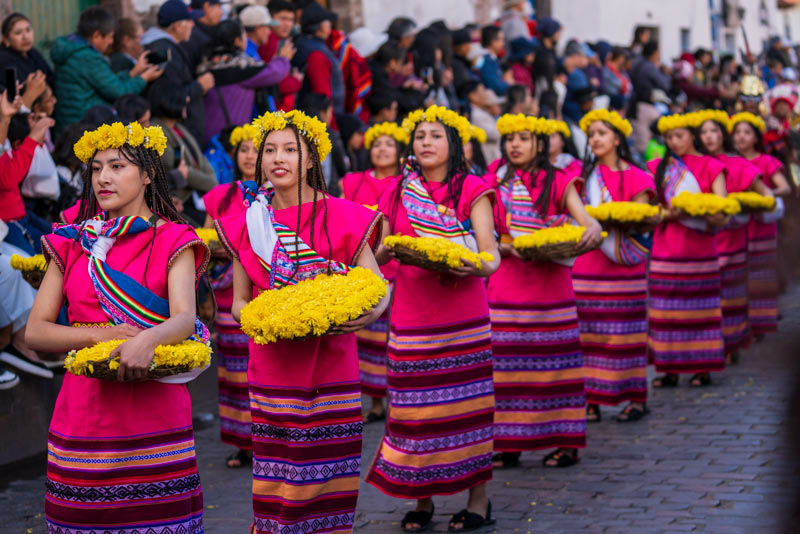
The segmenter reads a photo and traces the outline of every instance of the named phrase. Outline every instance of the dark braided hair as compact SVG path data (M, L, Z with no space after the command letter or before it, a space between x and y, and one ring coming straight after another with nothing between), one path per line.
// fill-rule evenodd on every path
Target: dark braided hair
M534 172L538 170L544 171L544 181L542 190L539 195L534 201L534 207L541 213L546 213L551 197L555 197L555 191L552 186L555 178L556 169L549 160L549 134L539 134L535 136L537 143L537 149L533 159L526 169L521 169L525 172L529 172L534 181L536 177ZM514 174L515 170L508 157L505 149L507 136L503 136L501 143L502 156L506 163L506 173L500 184L504 184L511 180Z
M617 167L621 161L625 162L631 167L639 167L634 161L630 147L626 139L621 132L608 122L602 121L614 134L619 143L616 147ZM581 175L585 182L592 173L597 164L597 158L595 158L587 141L584 155ZM623 186L623 180L619 180L619 187L618 198L622 198L623 194L622 188ZM621 176L622 171L620 168L619 172Z
M234 197L234 193L238 188L236 182L242 181L244 177L239 167L238 158L241 148L245 141L242 141L233 148L232 158L234 163L233 176L233 180L229 185L228 189L220 202L219 211L224 213L232 202Z
M316 250L314 233L317 210L318 195L322 192L323 208L323 229L328 247L328 253L332 256L333 248L327 226L327 205L328 189L322 169L319 154L291 122L285 127L293 131L298 149L298 186L297 228L295 234L295 251L293 272L290 280L298 273L300 260L297 248L299 244L299 236L302 219L302 180L304 176L307 184L313 189L312 213L310 227L310 240L309 247ZM259 186L263 185L265 178L262 167L263 155L266 140L270 132L265 132L259 151L256 164L256 181ZM303 144L308 146L312 165L310 169L306 170L303 165ZM331 260L328 259L328 273L331 272Z

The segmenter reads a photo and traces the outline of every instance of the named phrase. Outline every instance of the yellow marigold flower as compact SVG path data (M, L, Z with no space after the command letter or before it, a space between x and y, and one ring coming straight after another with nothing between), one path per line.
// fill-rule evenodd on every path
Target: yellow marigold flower
M578 243L586 229L585 227L572 225L564 225L562 226L546 228L529 233L515 238L512 245L517 249L536 248L549 245L564 243ZM602 232L602 237L607 237L607 232Z
M377 305L387 292L387 283L367 268L355 267L345 274L322 274L294 285L263 292L244 307L241 312L241 329L257 344L267 344L280 339L291 339L324 335L334 327L356 319Z
M250 140L254 140L259 134L259 129L255 126L249 123L234 128L229 137L229 141L232 146L236 146L245 141Z
M622 133L625 138L629 137L632 132L632 127L629 121L623 118L615 111L610 111L606 109L595 109L585 114L581 119L579 125L581 129L584 133L588 133L589 128L591 124L598 121L602 121L608 123L615 129Z
M469 122L466 118L454 111L448 109L442 106L433 105L424 110L420 109L414 111L409 114L403 122L403 128L406 129L410 137L420 122L440 122L445 125L454 128L458 133L463 145L469 143L471 136L471 128Z
M131 146L138 146L145 142L145 131L143 127L137 122L133 122L128 125L128 139Z
M390 248L400 246L423 253L433 262L446 264L449 268L457 268L465 266L466 262L473 263L477 268L481 268L483 261L491 262L494 258L491 254L484 252L476 253L459 244L444 238L426 237L416 237L401 235L394 235L384 238L384 245Z
M749 112L741 112L734 115L730 119L730 130L732 131L739 122L747 122L754 126L759 131L763 134L766 130L766 124L762 118Z
M705 121L712 120L717 122L724 128L730 130L730 119L724 111L718 110L703 110L694 112L664 116L660 118L657 124L659 131L662 133L679 128L699 128Z
M317 151L320 161L324 161L332 148L326 124L315 117L311 117L299 110L292 110L285 113L281 111L275 112L267 112L261 116L254 119L251 124L260 130L253 140L256 147L260 148L264 139L269 132L283 130L289 124L295 126L300 133Z
M659 207L637 202L609 202L607 203L602 203L595 207L591 206L586 206L586 210L589 215L599 221L636 222L655 217L659 214Z
M739 202L742 207L746 207L752 209L771 211L775 208L775 198L773 197L762 195L756 192L748 191L744 192L739 192L729 193L728 197Z
M521 113L517 114L505 114L497 119L496 126L500 135L504 136L523 131L528 131L535 135L542 135L551 133L552 126L547 125L549 120L532 116L527 116Z
M692 193L684 191L672 199L671 206L679 209L692 216L701 216L722 213L729 215L733 215L737 214L742 210L739 202L734 199L726 197L722 197L712 193Z
M35 255L28 258L13 254L10 259L10 265L13 269L26 272L37 271L44 272L47 268L47 262L42 254Z
M206 366L210 363L211 349L209 345L198 341L186 340L181 343L170 345L158 345L154 351L154 359L150 366L150 370L160 367L176 367L193 369ZM99 343L91 347L71 351L65 360L65 367L71 374L90 376L94 371L92 363L108 360L111 352L127 340L116 339ZM109 368L114 369L119 367L118 355L109 363Z
M372 126L364 133L364 144L365 148L369 149L374 141L378 138L385 135L391 137L397 142L406 145L409 143L409 134L405 129L393 122L383 122Z
M472 125L471 126L471 138L479 143L484 144L487 140L487 136L486 132L482 128Z
M548 126L553 129L551 133L560 133L567 138L571 136L571 132L566 122L560 120L556 120L548 119Z
M219 241L219 237L215 229L203 228L194 228L197 235L202 241L208 245L213 241Z
M127 144L132 147L144 146L157 152L160 157L166 148L167 140L160 126L152 126L145 129L137 122L133 122L126 126L119 122L111 124L104 124L93 131L86 131L73 147L73 151L78 159L84 163L88 163L97 152L111 148L120 148Z

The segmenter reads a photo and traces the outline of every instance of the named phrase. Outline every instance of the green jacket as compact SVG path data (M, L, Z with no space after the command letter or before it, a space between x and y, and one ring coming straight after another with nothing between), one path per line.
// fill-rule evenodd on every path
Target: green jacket
M78 122L88 109L97 105L112 105L114 101L122 95L131 93L138 94L144 90L146 83L141 77L130 77L128 71L115 73L111 69L108 59L100 53L82 37L73 34L57 38L51 49L51 57L56 71L55 94L57 101L54 115L57 131L69 124Z

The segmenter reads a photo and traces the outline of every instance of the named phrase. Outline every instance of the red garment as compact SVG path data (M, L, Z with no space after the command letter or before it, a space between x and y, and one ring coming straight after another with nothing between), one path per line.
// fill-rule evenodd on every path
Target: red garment
M345 84L345 111L357 116L365 123L369 123L369 109L364 104L365 100L372 88L372 75L367 62L349 43L344 33L338 30L334 29L328 39L327 44L339 61Z
M527 86L533 95L535 91L530 67L522 63L513 63L511 66L513 76L515 83Z
M4 152L0 158L0 204L3 208L0 217L3 221L11 221L23 218L26 213L20 189L20 185L25 178L30 168L37 142L30 137L26 137L18 148L13 151L13 155L9 152Z
M288 111L294 109L296 95L300 90L303 84L296 78L289 73L278 85L279 93L279 102L275 103L279 110ZM270 33L267 42L258 48L258 54L265 63L269 63L273 59L277 52L280 39L276 34Z

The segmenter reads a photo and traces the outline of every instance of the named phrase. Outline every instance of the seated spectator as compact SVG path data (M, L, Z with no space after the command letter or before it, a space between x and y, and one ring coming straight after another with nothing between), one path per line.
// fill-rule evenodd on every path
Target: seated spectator
M211 39L211 34L213 30L222 20L224 16L224 12L221 5L221 0L191 0L190 6L194 20L194 24L187 39L181 42L181 47L187 54L193 73L202 61L207 47ZM199 17L194 15L199 13Z
M109 10L99 6L92 6L81 12L76 33L56 39L51 50L51 56L56 68L55 94L58 99L55 115L57 129L78 121L85 111L94 105L101 104L110 104L125 93L141 93L148 82L157 79L162 72L142 57L129 72L114 73L105 56L110 50L113 40L116 20Z
M245 53L249 56L255 59L259 59L258 49L267 43L271 34L271 27L280 25L280 23L273 21L266 7L259 5L251 5L246 7L239 13L238 18L247 35L246 42Z
M528 0L505 0L505 9L500 18L500 26L505 37L505 44L506 48L510 48L511 43L516 39L520 39L530 40L531 35L528 29L527 19L529 18L529 12L530 4Z
M542 114L546 117L554 116L558 110L558 97L555 85L558 68L558 60L556 54L556 48L561 35L562 27L559 21L551 17L543 17L538 20L537 31L541 46L537 51L532 70L534 82Z
M502 113L517 114L521 113L527 115L538 116L538 105L527 86L523 85L511 85L506 96L506 101L503 107Z
M591 88L588 78L584 69L588 66L588 60L583 45L576 41L572 41L566 46L563 62L563 68L567 76L566 85L567 91L563 107L563 114L565 118L577 123L584 114L578 101L579 96L584 96Z
M372 93L394 93L398 102L399 113L404 114L419 108L423 106L425 95L423 91L424 84L420 80L412 78L407 79L400 87L395 87L392 82L392 78L400 74L405 53L396 43L390 41L380 46L373 59L368 62L372 78Z
M198 142L187 128L179 122L185 116L187 109L187 102L178 89L165 85L164 90L152 95L152 114L151 125L162 127L167 139L167 147L162 156L162 162L170 180L170 192L182 207L178 211L195 226L201 226L205 220L205 212L198 208L200 197L218 184L214 170L204 155Z
M30 21L24 14L14 12L4 19L0 28L2 35L2 44L0 48L0 65L15 68L17 78L21 83L27 80L30 75L40 72L44 74L47 85L53 88L55 80L54 73L41 53L34 46L34 31Z
M453 32L452 36L453 54L451 65L453 72L453 83L456 88L460 87L465 81L478 79L477 75L472 69L472 63L468 56L472 47L472 43L470 33L467 29L463 28Z
M364 133L368 127L355 115L347 114L338 118L341 137L347 159L348 167L348 172L356 172L366 170L368 156L364 148Z
M628 53L624 48L618 47L613 47L611 51L607 56L603 69L603 87L604 91L610 98L610 105L611 109L618 110L626 109L628 101L632 93L632 84L628 75L625 69L625 65L628 61Z
M235 124L228 127L223 128L219 134L212 137L204 153L215 172L219 184L224 184L232 182L235 178L235 165L232 156L234 148L230 143L230 138L232 131L236 128Z
M34 115L52 117L54 113L56 101L53 90L48 86L45 86L44 92L34 101L30 107L31 111ZM53 145L50 128L48 129L45 136L44 144L48 151L52 151ZM25 99L23 94L23 103Z
M296 51L290 42L285 43L275 58L266 65L259 59L255 59L245 54L246 36L238 22L226 19L215 27L210 44L210 51L198 69L199 73L211 73L214 77L214 88L205 96L205 110L206 126L202 142L205 147L212 136L218 134L224 127L249 122L252 118L256 90L279 83L289 72L291 59Z
M61 185L60 194L57 203L58 216L56 218L59 222L72 224L73 220L67 220L71 215L73 219L77 215L77 211L66 211L79 200L83 187L82 171L84 166L74 153L74 145L88 128L82 123L75 123L65 127L56 140L51 154L54 161Z
M397 17L390 22L386 32L390 41L405 51L409 50L415 41L417 25L415 21L407 17Z
M151 112L150 102L142 96L130 94L121 96L114 104L114 108L117 114L118 120L126 124L132 122L137 122L145 128L150 126Z
M370 111L370 120L372 124L377 124L383 122L396 122L398 115L398 103L395 90L389 91L372 91L366 100Z
M113 52L110 57L111 68L115 72L129 71L133 68L144 50L141 41L143 30L141 24L136 20L129 18L121 18L118 23L118 26L114 33Z
M468 81L459 88L459 97L469 103L468 114L471 123L485 131L488 138L482 147L486 162L490 163L501 157L500 144L501 137L496 127L497 114L493 114L488 111L490 104L497 107L497 96L492 93L491 96L483 84L477 81Z
M495 26L490 25L484 27L481 32L481 44L486 51L482 57L477 68L482 82L485 87L492 90L499 96L504 96L509 86L509 82L505 77L501 68L498 57L502 53L504 45L504 36L502 30Z
M298 109L310 116L316 116L327 125L332 147L331 154L321 163L323 174L328 180L328 191L331 196L339 196L340 189L339 184L340 180L347 172L346 152L339 131L331 129L331 124L333 120L333 107L330 97L317 93L307 93L297 100Z
M266 43L258 48L258 53L263 61L268 62L274 58L278 50L287 40L291 40L292 32L295 25L295 18L294 4L286 0L271 0L268 5L268 9L272 18L279 25L271 27L271 31ZM272 90L273 108L285 111L294 110L296 94L301 90L304 77L297 69L293 67L291 75L286 77L278 84L278 91Z
M642 46L642 55L637 57L634 61L630 71L630 75L633 87L632 101L629 116L633 129L633 145L635 150L641 154L646 149L651 136L650 125L659 118L660 114L654 105L653 94L654 90L660 90L666 93L670 91L671 85L670 78L661 71L659 45L657 41L649 40Z
M149 86L145 95L152 100L154 95L165 90L165 86L178 91L188 101L187 116L183 122L196 139L202 140L205 130L205 107L203 97L214 85L214 78L211 72L195 77L195 66L180 44L189 38L194 24L188 9L181 0L167 0L159 9L157 19L157 27L151 27L142 35L142 43L147 50L172 55L164 68L164 75L158 80Z
M513 77L514 83L523 85L529 89L531 93L535 92L532 75L532 66L534 62L536 45L529 39L519 37L513 40L510 44L508 59Z
M115 111L111 106L103 104L94 106L86 110L79 122L85 125L87 130L92 130L97 128L103 124L111 124L119 120Z

